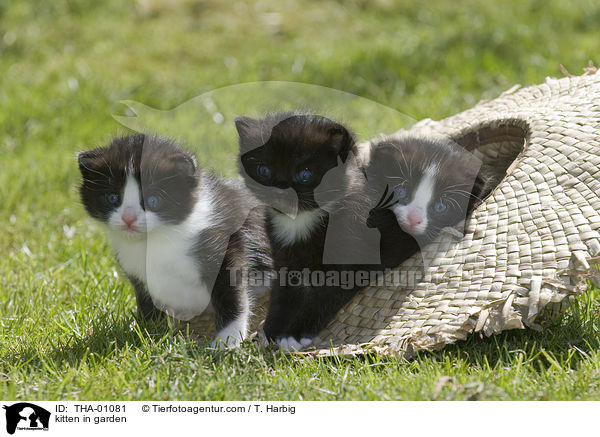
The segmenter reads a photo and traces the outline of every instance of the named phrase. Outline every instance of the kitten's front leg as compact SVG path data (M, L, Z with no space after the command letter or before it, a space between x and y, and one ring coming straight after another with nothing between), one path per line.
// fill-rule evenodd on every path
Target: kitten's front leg
M287 328L287 337L284 336L283 341L279 341L282 348L288 350L301 350L312 343L314 337L330 323L337 313L357 292L358 288L354 288L346 290L335 287L324 286L322 287L308 287L303 290L303 302L291 323Z
M288 286L282 287L277 284L273 289L271 293L271 303L264 327L265 334L268 339L277 343L283 351L301 350L312 342L313 335L309 335L305 331L301 332L295 329L299 322L298 318L304 318L304 295L309 291L301 287Z
M263 329L268 340L275 341L279 343L279 339L289 336L289 329L296 318L302 304L302 299L297 287L285 286L280 286L279 283L275 283L271 291L270 304Z
M215 314L215 326L217 334L211 345L213 347L225 346L230 347L238 347L248 335L250 314L248 293L245 287L241 284L232 285L224 282L220 275L216 282L211 301Z

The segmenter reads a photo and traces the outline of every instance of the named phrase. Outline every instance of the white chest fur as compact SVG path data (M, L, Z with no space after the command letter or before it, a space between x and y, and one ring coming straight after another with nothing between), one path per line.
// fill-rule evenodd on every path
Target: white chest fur
M289 245L297 241L301 241L307 239L317 224L321 223L323 211L319 209L299 212L294 219L284 214L271 211L270 216L272 220L274 236L281 244Z
M128 238L117 231L110 231L109 234L117 259L126 273L135 277L144 282L155 306L163 311L167 311L174 317L181 320L189 320L204 311L210 303L212 284L203 283L201 272L202 268L191 255L194 238L203 229L211 225L211 209L209 199L200 199L187 219L179 225L158 225L138 239Z

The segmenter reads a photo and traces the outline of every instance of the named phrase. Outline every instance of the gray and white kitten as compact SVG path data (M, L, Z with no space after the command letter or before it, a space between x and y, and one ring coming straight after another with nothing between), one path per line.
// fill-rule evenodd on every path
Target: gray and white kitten
M252 297L263 287L252 288L241 279L243 269L267 272L271 269L270 250L264 228L263 209L241 182L221 178L200 169L194 156L173 141L155 136L138 134L114 138L110 145L79 153L78 158L82 179L80 194L84 207L91 216L104 224L118 262L134 286L139 310L144 317L152 317L163 311L178 320L187 321L207 311L214 311L216 334L213 344L239 345L248 334Z
M398 137L390 136L375 141L370 146L369 163L365 166L369 189L380 200L370 212L367 225L381 231L380 251L383 264L391 268L398 265L435 239L443 228L454 226L467 218L473 210L491 191L494 185L494 171L466 150L449 140L424 138L409 136Z

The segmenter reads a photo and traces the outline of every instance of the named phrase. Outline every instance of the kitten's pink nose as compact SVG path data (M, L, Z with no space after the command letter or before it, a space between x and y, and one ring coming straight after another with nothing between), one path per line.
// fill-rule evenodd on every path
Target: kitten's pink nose
M121 217L123 221L127 226L129 228L134 224L137 219L137 214L133 208L125 208L123 212Z
M421 214L417 211L412 211L407 215L407 219L411 228L413 228L417 226L422 223L423 219L422 214Z

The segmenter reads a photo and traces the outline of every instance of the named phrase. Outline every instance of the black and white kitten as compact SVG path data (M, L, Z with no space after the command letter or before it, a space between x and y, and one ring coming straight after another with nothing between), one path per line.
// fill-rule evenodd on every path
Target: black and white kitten
M276 113L261 119L240 117L235 120L240 142L240 170L248 186L258 199L267 205L267 229L273 252L274 268L281 275L273 286L269 311L264 326L266 338L277 341L283 349L300 349L310 343L312 338L331 320L336 313L355 293L357 289L345 290L337 286L314 286L301 283L291 284L281 277L282 272L321 271L347 268L322 263L331 209L340 206L347 209L349 203L361 203L356 199L365 178L356 166L346 166L323 197L330 198L328 205L319 204L315 194L327 174L344 164L355 150L354 136L346 127L327 118L309 114L293 113Z
M241 280L239 273L246 269L268 271L270 267L270 251L264 229L264 208L258 204L242 183L221 178L200 169L194 156L172 141L155 136L139 134L112 139L110 145L79 153L78 157L79 167L83 178L80 193L83 204L90 215L104 224L118 261L135 288L139 311L147 318L164 311L176 319L187 321L207 310L214 311L217 335L213 344L238 345L247 336L251 301L254 290ZM233 267L237 276L235 281L231 280L230 271Z
M453 226L466 219L472 211L493 188L493 170L463 148L450 141L436 140L408 136L384 138L371 145L369 162L366 168L368 183L372 193L381 193L377 205L370 211L367 225L381 232L380 247L382 263L389 267L396 267L438 236L441 229Z

